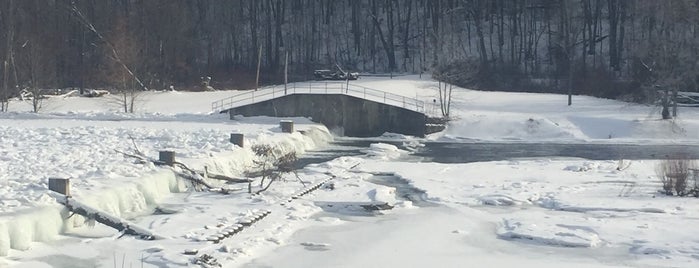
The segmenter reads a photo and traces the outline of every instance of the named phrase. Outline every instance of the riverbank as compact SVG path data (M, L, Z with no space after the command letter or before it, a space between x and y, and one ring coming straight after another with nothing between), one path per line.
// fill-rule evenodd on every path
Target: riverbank
M488 92L454 89L453 118L446 131L421 139L388 133L379 138L400 146L367 142L358 153L306 166L295 175L287 174L264 194L249 195L245 185L226 185L231 194L194 191L167 169L137 162L121 153L137 149L154 159L161 150L174 150L178 160L196 169L236 177L253 165L256 158L249 145L272 144L279 154L293 151L300 153L324 147L330 137L327 129L304 118L290 118L303 133L286 134L279 129L279 118L254 117L229 119L227 115L209 114L210 102L231 92L146 92L144 111L134 114L120 113L104 99L69 97L47 101L46 110L39 114L28 113L26 103L10 103L15 112L0 114L0 251L0 266L39 267L117 267L121 265L152 267L190 265L207 257L225 266L325 266L315 258L336 258L329 266L349 264L372 266L425 263L429 260L440 266L461 266L465 256L484 267L491 259L503 260L502 265L523 262L544 266L553 265L658 267L690 267L697 264L699 244L687 239L699 233L674 226L691 226L698 217L695 199L658 196L660 186L654 171L656 160L623 161L630 166L617 171L620 156L609 153L606 144L670 144L688 149L699 140L696 110L681 110L681 118L671 122L654 119L654 107L576 96L572 107L565 106L564 95ZM588 144L594 159L560 159L564 152L527 156L527 150L493 162L489 157L470 164L415 163L428 142L486 144L483 152L498 156L502 148L518 148L517 143L563 145ZM48 177L72 178L74 197L157 233L166 239L146 242L120 233L78 216L69 217L46 191ZM363 79L356 83L430 101L437 95L435 81L407 77L400 79ZM373 184L372 176L391 172L422 192L437 208L425 208L399 197L400 187ZM268 215L233 236L213 244L223 232L269 211ZM392 211L366 212L361 204L385 203L394 206ZM235 147L227 140L232 132L246 134L246 148ZM476 154L474 147L456 147L452 152L435 147L432 153ZM298 256L310 262L287 262L281 256ZM407 240L403 238L434 234L428 239ZM529 255L542 259L527 261Z
M332 139L327 129L302 118L289 118L296 122L297 132L290 134L282 133L278 125L280 119L262 118L243 118L230 122L225 116L188 116L192 121L170 121L167 117L151 116L136 118L125 118L115 121L104 119L106 115L90 116L82 114L69 114L64 116L26 115L10 115L24 118L0 119L3 125L0 129L1 144L0 189L0 255L12 255L10 250L28 250L38 242L49 242L59 239L60 235L85 226L86 219L79 216L69 217L47 189L47 179L52 177L71 178L71 195L77 200L117 217L128 219L145 214L150 214L169 194L186 191L190 188L185 181L178 179L170 169L156 166L151 163L141 163L123 155L137 150L152 158L157 158L158 152L164 150L174 151L177 160L196 170L203 171L206 166L211 173L233 177L241 177L245 171L254 169L256 157L250 146L257 144L271 145L276 156L290 152L302 154L307 150L321 147ZM231 133L244 134L247 146L242 148L232 144L228 139ZM220 186L223 182L210 179L209 184Z

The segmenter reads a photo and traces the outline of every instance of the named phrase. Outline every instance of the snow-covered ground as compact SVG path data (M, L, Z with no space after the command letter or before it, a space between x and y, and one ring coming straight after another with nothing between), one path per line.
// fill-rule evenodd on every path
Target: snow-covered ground
M445 141L511 141L602 142L622 143L620 142L696 143L699 137L699 109L691 108L680 108L677 119L673 121L660 120L660 110L659 106L639 105L585 96L573 96L573 106L567 106L567 95L477 91L454 88L452 98L451 116L455 118L446 130L429 138ZM412 76L407 76L392 80L372 78L360 80L357 84L419 99L426 102L426 110L439 114L439 95L437 91L437 82Z
M260 195L247 194L247 184L223 185L231 194L192 191L171 169L137 162L119 152L133 152L136 146L146 155L156 158L159 150L175 150L177 159L195 169L236 177L252 167L255 157L249 144L272 144L278 154L326 148L331 137L326 128L302 118L292 118L301 132L281 134L278 118L255 117L230 120L225 115L209 114L211 102L236 93L222 91L193 93L177 92L146 92L135 114L125 114L108 98L59 97L48 100L41 114L29 113L30 105L13 100L10 113L0 114L0 257L0 267L161 267L184 266L205 255L226 267L419 267L433 265L444 267L482 266L601 267L695 267L699 262L699 231L690 228L699 222L698 199L658 196L660 186L654 172L657 161L625 161L620 171L618 158L599 162L582 159L529 159L461 164L415 163L402 157L409 153L387 144L374 144L360 156L342 157L323 163L309 165L297 173L304 185L291 173ZM422 139L410 138L411 147L425 141L470 142L474 141L698 144L699 109L680 109L680 118L672 122L658 120L659 108L574 95L573 106L567 106L565 95L488 92L454 89L452 112L454 118L445 131ZM119 235L116 231L63 211L47 188L47 179L51 177L71 178L72 198L152 231L164 239L149 241ZM436 97L436 82L411 76L394 79L378 78L357 80L356 84L433 102ZM424 191L426 200L406 200L400 187L377 183L374 174L392 174L417 191ZM206 241L266 212L272 212L241 232L216 244ZM381 212L368 212L360 205L386 202L396 208ZM235 147L228 140L230 133L245 133L246 148ZM198 250L198 255L184 255L188 250Z

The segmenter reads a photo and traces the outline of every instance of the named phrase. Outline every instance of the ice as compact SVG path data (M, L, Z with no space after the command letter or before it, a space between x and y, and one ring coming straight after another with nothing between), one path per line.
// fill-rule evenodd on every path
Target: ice
M478 198L482 203L486 205L499 206L513 206L520 205L525 202L516 199L512 197L505 195L496 194L492 194L490 195L485 195Z
M11 242L9 230L6 222L0 221L0 256L7 256L11 247Z
M7 254L8 249L28 250L31 246L32 242L44 242L52 240L63 230L63 219L61 213L61 208L58 206L45 207L34 209L30 211L21 211L17 212L9 218L0 223L0 253Z
M367 149L362 150L362 152L373 158L386 160L389 159L394 159L399 157L403 154L408 153L405 151L400 149L394 145L383 143L374 143Z
M602 241L594 230L586 227L572 226L559 224L555 225L549 223L545 221L531 222L523 222L513 219L504 219L497 229L498 236L505 239L518 239L533 243L538 243L555 246L572 247L597 247L601 245Z
M599 168L599 163L591 162L586 162L581 165L571 165L564 168L564 170L578 172L584 172Z
M382 187L380 188L376 188L371 190L367 192L367 194L370 200L376 202L387 202L391 204L395 203L395 190L394 188L386 187Z

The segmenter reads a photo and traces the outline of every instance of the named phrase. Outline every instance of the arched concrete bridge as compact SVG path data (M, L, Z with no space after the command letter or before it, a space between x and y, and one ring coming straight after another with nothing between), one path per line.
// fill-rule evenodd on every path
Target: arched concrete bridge
M388 132L422 137L426 134L440 131L444 129L443 121L436 117L431 117L426 114L426 107L423 101L407 97L344 82L311 82L307 83L290 83L286 88L282 85L264 88L256 91L250 91L219 100L212 103L213 112L229 113L232 119L234 115L251 116L298 117L306 117L315 122L322 123L334 132L341 135L359 137L367 137L378 136Z

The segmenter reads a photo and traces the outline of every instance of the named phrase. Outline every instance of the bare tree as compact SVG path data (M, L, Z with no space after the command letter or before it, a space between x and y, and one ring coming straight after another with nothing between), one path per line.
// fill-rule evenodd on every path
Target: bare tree
M581 80L574 88L579 93L611 98L632 94L634 98L650 86L640 70L639 58L649 64L656 61L661 85L671 90L698 91L699 87L695 73L699 51L697 30L699 2L692 0L659 1L655 0L366 0L340 1L313 0L293 1L271 0L209 1L141 1L131 0L109 1L62 0L49 2L5 0L0 2L0 75L2 90L17 93L15 86L29 80L19 42L34 40L42 59L42 68L37 71L38 83L47 88L84 87L102 87L110 82L100 73L108 61L115 61L137 88L174 85L185 88L198 85L200 76L216 76L217 84L232 83L231 87L254 87L256 66L260 66L259 84L282 81L281 64L288 52L289 81L308 78L310 70L337 64L361 71L390 70L410 70L429 71L446 62L476 59L473 63L485 70L479 75L493 78L491 83L483 83L482 79L458 81L455 86L485 89L572 93L571 81ZM123 49L112 43L113 26L121 20L128 21L127 31L138 49L140 59L134 63L128 60Z
M394 10L393 1L389 0L385 0L382 9L386 15L385 19L379 18L377 1L371 1L372 4L370 16L378 34L388 60L388 68L390 72L395 71L396 65L394 38L395 27L394 22ZM382 28L382 22L385 21L387 30L385 34Z
M450 111L452 98L453 86L452 84L446 82L438 81L439 93L439 99L440 109L441 113L444 118L450 118Z
M248 176L260 176L260 181L259 190L254 193L258 194L265 191L276 181L280 180L284 174L290 173L294 173L295 177L305 186L305 183L303 182L295 171L295 164L298 160L296 153L292 152L279 156L275 156L274 149L269 145L259 145L253 145L252 150L258 158L254 161L255 165L256 171L252 172L248 172ZM248 192L252 193L251 181L248 186ZM264 181L268 181L266 185Z
M9 99L12 95L12 88L9 82L10 77L9 70L10 66L9 61L12 57L13 49L13 43L14 29L13 25L14 21L13 16L13 0L8 0L6 9L0 10L0 13L6 17L6 35L5 54L4 61L2 61L2 76L3 80L2 88L0 88L0 112L7 112L9 105Z
M559 57L559 68L565 69L567 74L566 84L568 98L567 99L567 104L572 106L573 84L574 75L575 47L580 44L578 38L584 29L581 25L575 22L576 14L579 10L571 6L568 0L560 0L559 15L559 24L558 31L556 35L557 38L556 47Z
M39 69L41 64L40 59L38 53L38 49L36 45L27 41L24 46L28 51L28 66L29 80L25 88L31 95L31 99L30 99L34 113L38 113L43 107L44 101L46 98L45 94L45 90L41 88L38 82Z
M447 119L451 116L451 110L452 96L454 84L470 84L479 79L483 70L480 60L472 59L471 60L455 61L444 64L440 64L436 66L432 74L433 78L438 81L438 89L440 110L443 117Z
M134 113L138 102L142 101L143 93L143 86L138 78L132 73L130 68L124 66L140 66L141 58L140 49L134 37L129 30L127 22L123 19L117 21L110 32L111 33L106 42L111 45L107 49L113 51L119 51L112 54L112 61L106 69L107 73L105 74L112 85L116 86L118 94L114 94L113 101L127 113Z
M656 167L656 174L661 181L663 190L665 194L683 196L689 194L688 188L691 177L692 170L696 169L696 163L685 156L681 155L672 159L662 160Z
M122 82L120 87L116 90L117 94L110 95L113 103L119 107L125 113L134 113L137 108L139 103L143 101L143 91L139 90L133 83L129 83L129 81L133 81L126 78L127 77L122 77Z

